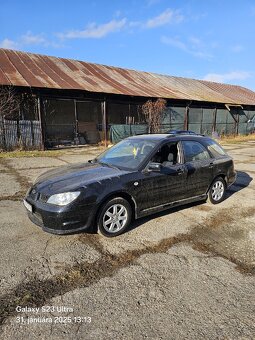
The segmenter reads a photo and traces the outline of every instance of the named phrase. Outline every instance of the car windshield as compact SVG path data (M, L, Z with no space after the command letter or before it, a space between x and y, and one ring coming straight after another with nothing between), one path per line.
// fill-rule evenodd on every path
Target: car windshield
M97 162L105 164L110 166L114 166L120 168L135 169L139 167L145 159L151 152L158 143L156 141L152 141L139 139L127 139L120 142L114 146L107 150L98 157L96 159Z

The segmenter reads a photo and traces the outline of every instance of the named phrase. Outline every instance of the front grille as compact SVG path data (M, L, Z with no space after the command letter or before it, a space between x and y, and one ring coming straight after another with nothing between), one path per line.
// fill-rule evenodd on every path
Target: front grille
M28 195L28 196L31 200L35 201L39 201L38 200L44 203L46 203L49 197L50 196L43 194L45 193L41 193L34 187L33 187L29 190Z
M39 195L39 200L43 202L44 203L46 203L49 197L49 196L46 195L42 193Z

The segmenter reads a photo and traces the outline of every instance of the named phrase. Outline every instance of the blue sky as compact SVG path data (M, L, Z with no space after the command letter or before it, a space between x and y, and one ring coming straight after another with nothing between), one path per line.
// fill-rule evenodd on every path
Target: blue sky
M0 0L0 47L75 59L115 66L197 79L204 79L240 85L247 87L255 91L255 0L189 0L185 1L149 0L130 0L126 1L108 0L83 1L79 0L68 1L50 0Z

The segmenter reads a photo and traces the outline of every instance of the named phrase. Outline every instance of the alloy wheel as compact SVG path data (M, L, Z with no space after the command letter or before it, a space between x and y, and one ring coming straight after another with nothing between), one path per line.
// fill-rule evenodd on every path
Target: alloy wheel
M211 191L211 195L213 199L213 200L218 201L222 198L223 195L225 190L224 185L225 184L221 181L219 180L215 182L212 187Z
M103 226L106 231L110 233L116 233L120 231L125 225L127 221L128 217L128 212L126 208L126 207L121 204L117 203L119 204L114 204L109 207L105 212L103 218Z

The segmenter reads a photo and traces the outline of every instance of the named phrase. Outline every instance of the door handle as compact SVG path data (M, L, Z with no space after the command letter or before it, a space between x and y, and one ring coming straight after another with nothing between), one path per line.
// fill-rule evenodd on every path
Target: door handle
M177 174L180 175L184 173L184 169L182 168L178 168L177 170Z
M213 168L214 164L215 163L211 162L208 167L209 168Z

